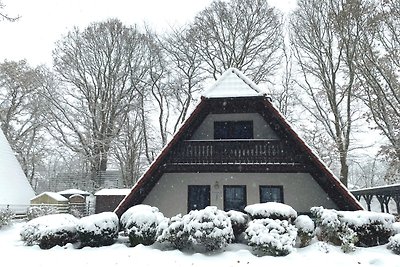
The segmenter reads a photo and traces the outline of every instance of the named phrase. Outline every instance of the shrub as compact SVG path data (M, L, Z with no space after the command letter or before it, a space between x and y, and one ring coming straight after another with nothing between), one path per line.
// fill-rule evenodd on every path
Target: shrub
M395 234L399 234L400 232L400 222L397 221L393 223L392 226L392 232L395 236Z
M0 212L0 229L4 226L9 225L11 221L14 216L14 215L13 211L7 208L8 209L1 209Z
M240 235L246 231L247 225L250 220L249 216L247 214L237 211L231 210L227 212L227 214L231 222L232 227L236 242L238 240Z
M188 229L184 229L185 222L181 214L179 214L175 216L168 220L167 226L162 231L160 235L157 240L157 241L162 242L169 242L174 248L178 249L182 249L191 247L191 243L189 241L189 231L186 230ZM185 217L185 220L188 221L188 217Z
M308 246L311 242L311 241L314 236L315 225L311 218L309 216L305 215L299 215L295 221L295 225L298 231L297 232L297 238L299 242L299 246L302 247Z
M187 248L193 248L196 250L200 250L213 251L224 247L233 240L234 237L230 219L225 212L219 210L215 207L207 207L202 210L193 210L188 214L183 216L179 215L172 218L168 224L168 226L163 232L159 239L160 242L168 241L176 248L180 249Z
M102 213L96 214L79 219L77 226L77 232L82 246L87 246L96 247L110 245L114 243L118 237L119 227L119 220L116 214L112 212L104 212Z
M125 212L121 217L121 225L125 232L129 237L130 242L131 246L135 246L139 244L148 245L152 245L156 240L158 236L158 231L159 225L163 223L166 220L163 214L159 212L158 208L145 205L138 205L132 207Z
M274 256L283 256L287 255L292 252L294 247L297 235L297 229L286 220L260 219L255 219L249 223L248 227L246 230L246 239L248 240L248 244L254 248L252 249L259 253Z
M357 239L356 244L357 246L368 247L380 245L385 244L389 241L389 237L392 235L393 229L392 225L395 221L395 217L390 214L381 213L365 211L338 211L339 220L345 224L356 233Z
M48 215L33 219L25 224L22 228L20 234L22 239L26 245L39 245L40 248L44 249L48 249L53 247L57 245L62 246L66 245L68 243L73 243L77 241L78 237L76 227L78 220L73 216L69 214L55 214L51 215Z
M285 204L273 202L268 202L266 203L261 203L249 205L245 208L245 212L246 212L250 215L252 219L263 219L267 218L275 220L275 219L282 220L287 220L292 223L297 217L297 212L290 206Z
M58 212L56 208L51 206L30 206L27 210L27 220L29 221L36 218L47 215L53 214L57 214Z
M392 224L394 221L394 215L364 211L339 211L327 209L323 209L322 207L315 207L311 209L312 214L316 217L316 221L318 228L317 236L321 240L330 242L336 245L344 246L343 250L347 250L346 246L349 246L349 242L357 246L368 247L387 243L392 231Z
M400 234L397 234L389 238L388 248L394 252L396 254L400 254Z

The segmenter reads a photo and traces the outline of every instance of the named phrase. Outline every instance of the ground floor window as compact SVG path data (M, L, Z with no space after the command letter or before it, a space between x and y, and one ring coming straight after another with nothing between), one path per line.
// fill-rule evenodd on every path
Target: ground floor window
M273 202L285 203L284 202L283 195L283 186L260 186L260 203Z
M210 186L208 185L189 185L188 188L188 212L192 210L198 210L203 209L208 206L210 206Z
M224 210L227 211L232 210L243 211L247 204L246 186L242 185L233 186L225 185L224 188Z

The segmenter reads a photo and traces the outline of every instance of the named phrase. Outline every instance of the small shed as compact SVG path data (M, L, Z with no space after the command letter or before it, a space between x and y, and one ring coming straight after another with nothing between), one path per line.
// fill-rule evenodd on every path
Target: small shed
M123 199L127 195L128 195L131 190L129 189L102 189L94 194L96 198L95 213L99 213L109 211L114 211L118 205Z
M44 192L35 197L30 200L31 205L46 204L51 204L55 205L60 204L64 204L68 205L68 201L69 202L67 198L57 193L53 192Z
M44 192L31 199L30 202L31 206L40 206L53 207L59 211L57 212L64 213L68 212L69 208L69 200L63 196L57 193L53 192Z

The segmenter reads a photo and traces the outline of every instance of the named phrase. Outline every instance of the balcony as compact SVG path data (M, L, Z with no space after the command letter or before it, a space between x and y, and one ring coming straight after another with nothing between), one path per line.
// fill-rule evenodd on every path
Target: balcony
M279 140L242 140L204 140L198 141L186 140L181 143L172 151L167 161L167 165L253 165L298 165L303 164L304 160L300 153L297 153L285 143Z

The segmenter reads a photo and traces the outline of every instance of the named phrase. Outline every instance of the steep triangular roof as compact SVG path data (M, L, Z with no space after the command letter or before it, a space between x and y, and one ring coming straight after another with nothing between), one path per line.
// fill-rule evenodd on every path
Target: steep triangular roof
M243 74L236 69L228 69L216 82L212 87L203 94L201 101L173 137L171 141L167 144L127 195L116 208L115 212L120 216L131 206L141 203L160 178L163 171L162 168L169 154L177 144L197 127L214 106L221 106L221 101L228 99L242 103L250 101L251 105L263 107L262 116L269 120L286 135L309 160L313 167L313 177L321 187L337 205L340 209L347 210L356 210L363 209L359 202L335 176L316 154L294 130L290 124L272 103L270 98L265 95L260 89Z
M35 194L25 175L10 146L2 130L0 128L0 209L2 205L3 206L10 205L11 209L14 206L22 206L30 204L30 199L35 196Z
M224 72L218 80L207 90L201 96L208 98L243 97L261 96L265 94L254 82L249 79L241 72L237 69L231 68Z

